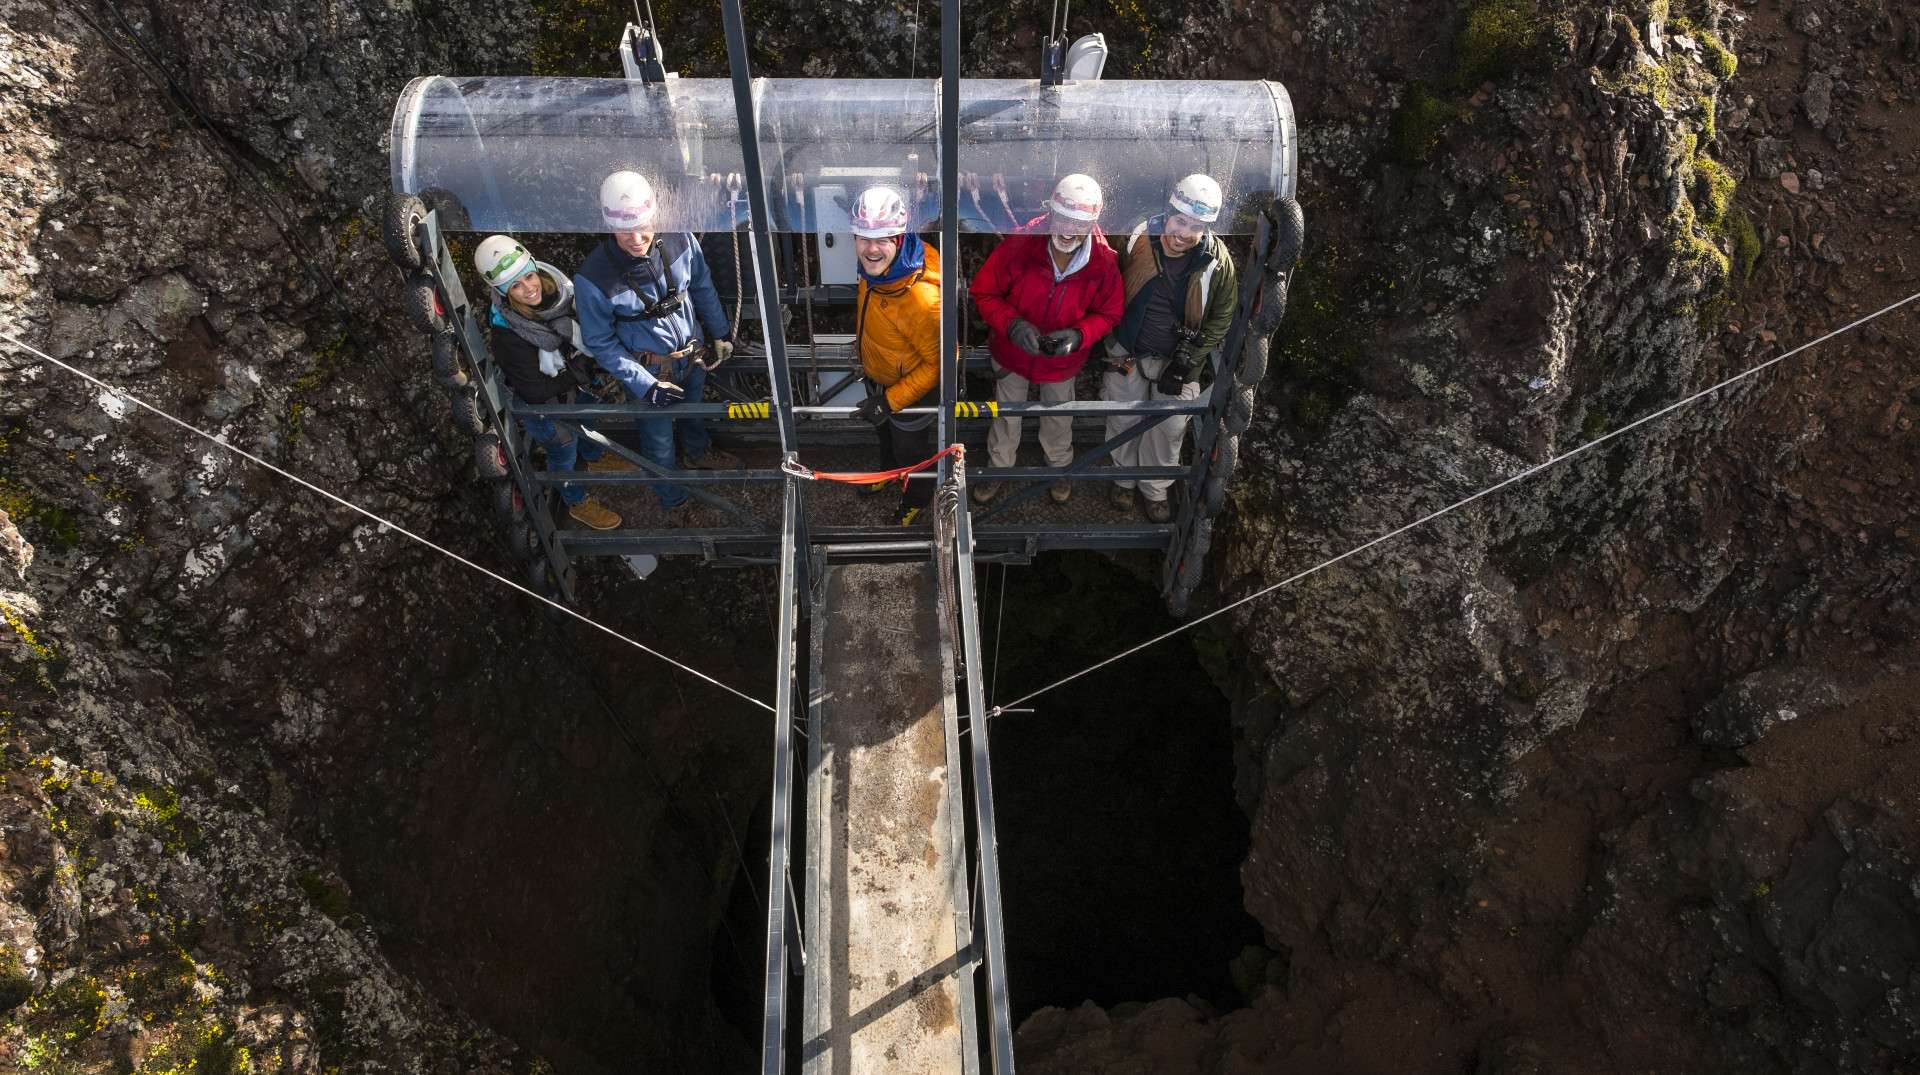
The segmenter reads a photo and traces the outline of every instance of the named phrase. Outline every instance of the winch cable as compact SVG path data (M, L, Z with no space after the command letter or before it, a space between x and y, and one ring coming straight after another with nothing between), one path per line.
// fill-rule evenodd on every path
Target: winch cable
M1097 670L1319 572L1508 487L1521 482L1630 431L1686 407L1799 354L1919 299L1919 291L1787 352L1752 367L1539 464L1532 466L1447 506L1186 623L1007 703L989 708L988 717L998 715Z
M277 474L506 586L589 626L769 712L774 712L774 707L623 634L474 562L398 524L384 518L302 477L226 441L223 436L209 433L150 404L136 396L25 343L7 332L0 331L0 338L33 355L153 414L265 469Z

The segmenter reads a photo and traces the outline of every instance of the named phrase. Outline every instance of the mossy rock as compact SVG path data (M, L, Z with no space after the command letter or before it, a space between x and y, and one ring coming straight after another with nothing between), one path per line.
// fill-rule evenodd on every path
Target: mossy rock
M1455 85L1465 87L1498 79L1519 71L1536 69L1544 65L1543 31L1541 19L1526 0L1477 0L1469 10L1465 24L1453 43Z
M1387 145L1388 158L1394 163L1405 166L1415 166L1429 162L1433 151L1440 143L1439 133L1445 124L1464 115L1460 107L1445 100L1424 83L1415 82L1406 87L1399 106L1390 121Z
M313 907L337 923L351 913L349 898L345 891L328 885L316 874L308 873L299 878L298 883Z
M9 1014L17 1010L33 996L33 989L31 981L17 970L11 969L0 973L0 1014Z

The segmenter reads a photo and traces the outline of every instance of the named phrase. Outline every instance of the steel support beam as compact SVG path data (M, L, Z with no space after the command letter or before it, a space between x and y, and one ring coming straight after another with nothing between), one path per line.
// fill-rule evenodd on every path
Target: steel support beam
M792 391L785 345L783 320L778 314L770 216L758 135L757 108L754 99L740 0L721 0L722 11L743 157L743 173L749 199L750 233L759 309L775 311L775 316L761 319L766 342L768 367L784 452L795 452L797 444L792 415Z
M958 282L962 272L958 225L958 131L960 111L961 44L960 39L961 0L942 0L942 48L940 124L941 274L941 332L938 446L943 449L955 442L956 421L953 417L959 382L958 331L961 311ZM940 461L938 473L943 481L952 470L947 459Z
M800 499L796 481L789 481L785 489L780 564L775 702L772 815L769 866L765 1000L762 1045L762 1075L784 1075L788 973L787 962L788 930L790 925L788 876L790 847L795 690L797 683L797 624L800 589L800 557L808 553L800 541Z

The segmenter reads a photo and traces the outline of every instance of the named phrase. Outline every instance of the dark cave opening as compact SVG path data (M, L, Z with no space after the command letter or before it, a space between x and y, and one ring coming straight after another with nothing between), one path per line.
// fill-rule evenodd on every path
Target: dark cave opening
M1249 843L1249 820L1236 804L1229 704L1203 668L1190 636L1165 642L1035 699L1033 713L1007 714L995 720L992 741L1010 990L1015 1023L1045 1005L1073 1008L1090 999L1102 1006L1196 995L1223 1011L1244 1005L1228 965L1247 946L1261 944L1261 929L1244 908L1239 870ZM1002 704L1177 625L1154 588L1114 561L1093 553L1059 553L1005 571L1003 611L1001 568L982 573L982 628L991 667L994 698Z
M1074 1008L1089 999L1102 1006L1194 995L1223 1011L1245 1004L1228 967L1246 946L1262 943L1259 925L1244 910L1238 870L1248 847L1249 821L1235 803L1229 703L1205 672L1191 639L1179 637L1037 700L1034 713L998 717L993 730L994 779L1014 1023L1046 1005ZM998 626L996 698L1008 700L1175 626L1154 586L1097 553L1045 554L1027 566L982 571L980 601L985 651L991 656ZM763 1007L769 805L763 800L740 838L751 875L737 874L711 945L710 990L723 1019L746 1043L758 1044ZM804 818L795 815L796 845L804 841Z

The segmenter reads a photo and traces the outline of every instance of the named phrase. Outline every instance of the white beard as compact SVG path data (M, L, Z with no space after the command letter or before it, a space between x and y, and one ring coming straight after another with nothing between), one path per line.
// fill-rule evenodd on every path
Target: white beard
M1063 253L1074 253L1086 240L1086 235L1055 235L1050 238L1054 248Z

